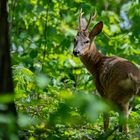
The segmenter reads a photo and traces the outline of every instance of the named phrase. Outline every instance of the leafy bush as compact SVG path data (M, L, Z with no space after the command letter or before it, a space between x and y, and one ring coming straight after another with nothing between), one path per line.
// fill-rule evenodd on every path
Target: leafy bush
M102 20L104 23L103 33L96 39L97 48L101 50L105 54L110 55L118 55L132 61L139 66L140 58L139 56L140 50L138 46L140 37L138 28L140 10L138 1L129 1L121 0L109 1L101 0L100 2L96 1L75 0L71 1L61 0L46 0L32 0L16 1L9 0L9 20L11 24L10 36L12 45L11 51L15 89L16 94L15 101L19 117L19 124L20 126L19 135L25 139L35 140L42 139L93 139L106 139L110 140L121 139L139 139L139 109L139 98L134 103L134 109L130 116L130 134L127 136L117 131L116 123L118 114L112 111L111 114L111 125L109 130L105 133L103 132L102 113L108 111L112 108L99 98L96 94L96 90L91 77L78 58L76 58L72 55L73 45L73 40L76 33L79 10L81 7L85 13L85 17L88 18L90 13L95 10L97 11L97 19L95 22Z

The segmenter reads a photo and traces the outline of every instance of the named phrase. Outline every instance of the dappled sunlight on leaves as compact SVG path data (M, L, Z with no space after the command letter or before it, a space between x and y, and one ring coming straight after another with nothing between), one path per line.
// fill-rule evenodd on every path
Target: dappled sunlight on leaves
M111 111L111 129L106 133L103 132L103 127L102 112L109 112L113 107L113 105L102 100L96 93L95 85L92 77L83 66L79 58L73 56L74 37L77 32L78 17L80 8L83 8L85 18L88 19L93 10L97 12L97 17L90 27L92 29L95 24L99 21L103 21L104 25L103 31L96 39L97 48L102 52L110 56L117 55L125 58L140 66L140 53L139 42L140 35L138 30L140 21L139 15L140 11L140 5L138 1L114 0L107 1L79 0L68 1L64 0L33 0L15 1L9 0L9 8L10 36L12 46L11 50L13 74L15 89L15 101L17 110L19 114L18 122L20 126L19 135L24 139L35 140L50 139L48 140L62 139L78 140L105 139L111 140L134 139L140 139L139 130L140 99L138 98L133 104L134 107L130 116L130 137L119 133L115 128L115 124L119 121L117 120L118 114L115 112ZM7 96L0 99L1 102L10 102L14 97ZM6 121L6 119L0 116L0 121ZM0 105L0 108L5 108L5 106Z

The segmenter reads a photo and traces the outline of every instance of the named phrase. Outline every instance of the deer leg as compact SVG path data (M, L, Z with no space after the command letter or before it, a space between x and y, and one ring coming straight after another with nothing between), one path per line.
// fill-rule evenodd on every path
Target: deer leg
M105 113L103 114L104 124L104 130L105 132L108 128L109 126L109 113Z
M120 107L119 118L119 131L122 132L124 130L125 133L128 133L129 130L128 125L128 111L129 103L127 103L123 105L118 106Z

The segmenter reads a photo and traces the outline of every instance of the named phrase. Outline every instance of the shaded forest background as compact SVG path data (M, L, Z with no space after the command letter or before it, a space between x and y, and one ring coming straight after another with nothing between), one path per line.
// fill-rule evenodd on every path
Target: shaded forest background
M123 57L133 62L139 67L140 65L140 35L139 31L140 25L140 0L99 0L75 0L71 1L63 0L25 0L19 1L13 0L9 0L8 4L9 10L10 33L12 65L15 90L15 102L18 114L18 123L20 128L18 133L20 138L32 140L41 140L45 139L52 140L58 139L83 140L97 139L120 140L127 139L140 140L140 99L138 98L132 103L133 109L130 115L129 123L130 127L130 132L127 136L114 129L117 122L118 113L111 111L111 124L110 129L107 134L103 132L102 116L102 112L109 111L111 107L107 105L99 98L95 95L97 92L94 85L93 86L92 78L82 64L79 59L72 55L73 47L73 41L77 31L79 12L80 8L83 9L85 17L88 19L91 12L96 11L97 15L96 19L91 26L91 28L99 21L104 21L104 26L103 31L96 39L97 48L104 54L109 56L116 55Z

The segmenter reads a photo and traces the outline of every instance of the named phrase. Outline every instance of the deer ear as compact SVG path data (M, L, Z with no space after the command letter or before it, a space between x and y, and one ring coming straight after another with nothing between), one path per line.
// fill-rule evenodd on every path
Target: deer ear
M91 31L89 35L89 38L92 39L102 31L103 26L103 22L101 21L98 23L97 23Z

